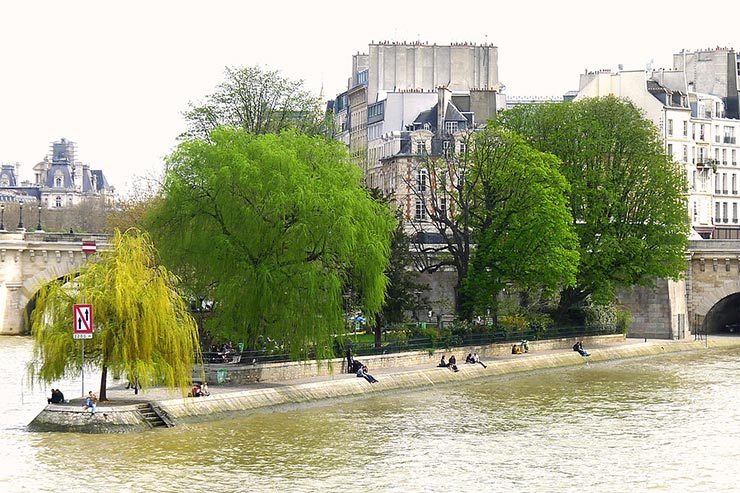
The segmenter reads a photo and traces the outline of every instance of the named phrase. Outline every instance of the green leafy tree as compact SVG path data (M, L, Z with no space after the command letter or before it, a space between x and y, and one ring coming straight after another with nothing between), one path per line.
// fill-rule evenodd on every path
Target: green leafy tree
M524 136L534 148L557 155L562 162L561 170L571 185L570 202L574 223L579 239L580 262L577 283L562 292L557 316L561 320L567 320L569 312L589 298L596 303L608 303L613 300L616 288L637 285L650 285L658 278L677 278L685 268L685 252L688 234L688 226L685 199L685 179L680 169L666 153L656 128L628 101L610 97L583 100L570 103L523 106L505 112L502 118L503 124Z
M198 279L202 286L210 286L214 309L209 318L210 328L255 346L261 336L284 343L294 356L306 356L305 349L313 345L319 357L329 355L328 338L344 329L343 293L350 284L357 286L363 311L370 317L381 309L387 282L384 272L388 264L390 238L396 225L388 208L373 200L362 186L361 172L350 161L345 148L338 142L291 132L257 135L224 126L213 131L208 140L194 139L183 142L168 160L162 200L153 211L148 224L167 266Z
M422 165L429 176L429 186L412 185L412 191L427 204L429 222L442 239L442 246L420 247L433 261L419 262L430 271L451 264L457 270L456 310L460 318L470 321L474 314L490 308L495 311L499 294L508 281L547 289L558 289L573 283L577 264L576 239L567 205L568 185L557 169L558 161L554 156L534 150L516 135L492 125L483 131L471 134L463 153L425 160Z
M297 81L286 78L277 71L270 71L255 67L226 67L224 81L218 85L216 91L199 104L191 104L189 110L183 113L189 128L184 136L208 139L211 131L221 125L242 129L253 134L277 133L291 128L303 133L315 134L325 132L325 117L320 100L305 89L302 81Z
M92 304L95 329L94 337L85 342L85 362L103 369L99 394L101 400L106 400L106 383L108 370L138 378L145 386L162 384L186 392L192 381L192 372L200 353L197 341L197 329L186 305L175 289L173 275L162 267L155 264L155 252L148 235L132 229L122 234L116 230L111 251L101 253L100 258L85 265L77 277L51 283L40 290L32 316L32 329L35 341L34 360L28 365L33 379L50 383L63 377L79 375L81 368L79 343L72 338L71 324L74 304L83 302Z

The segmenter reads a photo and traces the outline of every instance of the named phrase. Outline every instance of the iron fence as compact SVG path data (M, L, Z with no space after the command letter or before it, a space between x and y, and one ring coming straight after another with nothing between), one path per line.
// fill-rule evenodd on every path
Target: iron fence
M566 338L574 338L601 335L616 334L620 332L616 326L580 327L555 327L544 329L533 329L517 330L495 329L472 333L452 333L438 337L404 337L401 333L390 331L385 333L381 343L378 347L372 342L354 342L351 336L339 337L335 340L333 350L335 357L344 357L348 348L352 351L352 355L357 357L384 354L390 354L413 351L427 351L466 346L478 346L502 343L519 343L523 340L531 341ZM277 363L295 360L290 354L278 351L250 350L220 352L203 352L204 364L215 364L252 365L260 363ZM310 350L304 359L314 359L315 352Z

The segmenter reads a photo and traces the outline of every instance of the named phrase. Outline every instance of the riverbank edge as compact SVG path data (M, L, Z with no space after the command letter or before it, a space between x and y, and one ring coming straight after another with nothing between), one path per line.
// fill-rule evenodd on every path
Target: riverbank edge
M496 376L615 360L654 356L664 354L740 347L740 337L705 341L657 341L617 344L593 349L588 359L566 348L542 354L532 353L490 361L487 367L461 364L457 373L445 368L402 369L379 374L379 383L371 384L364 379L346 374L332 374L318 381L279 384L271 387L221 392L207 397L157 400L132 405L116 406L99 406L95 416L82 408L56 405L48 405L28 426L29 431L53 431L95 433L125 433L145 431L153 427L143 414L151 406L171 424L219 420L261 410L341 398L356 398L390 391L444 385Z

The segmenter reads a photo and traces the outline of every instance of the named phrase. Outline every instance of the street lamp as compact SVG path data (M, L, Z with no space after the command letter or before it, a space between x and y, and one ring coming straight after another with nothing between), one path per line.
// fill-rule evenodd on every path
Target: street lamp
M36 231L43 231L41 223L41 215L42 207L41 203L39 203L38 208L38 222L37 226Z
M23 205L24 203L22 199L20 200L19 201L19 207L20 205L19 212L19 223L17 229L20 230L24 229L22 218Z
M5 204L3 203L1 204L0 205L0 231L6 231L5 229L4 220L4 216Z

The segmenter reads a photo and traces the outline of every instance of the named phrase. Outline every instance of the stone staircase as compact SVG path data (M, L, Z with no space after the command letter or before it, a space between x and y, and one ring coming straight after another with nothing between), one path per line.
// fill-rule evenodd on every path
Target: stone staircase
M137 405L137 410L147 423L153 428L166 428L173 427L175 424L173 420L163 411L152 403Z

